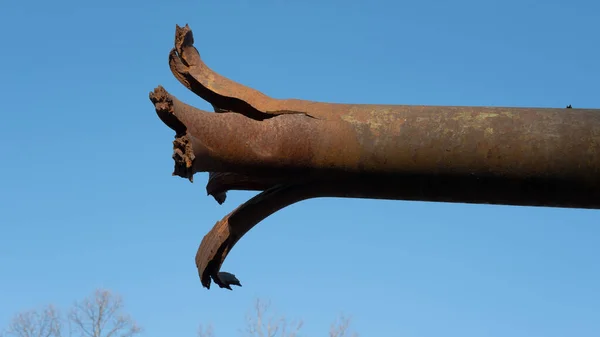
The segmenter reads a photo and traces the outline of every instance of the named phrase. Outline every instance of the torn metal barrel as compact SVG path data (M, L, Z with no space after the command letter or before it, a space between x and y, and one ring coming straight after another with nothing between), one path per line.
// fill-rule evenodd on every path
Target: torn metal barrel
M229 189L266 191L237 209L216 225L203 241L196 262L204 285L208 287L230 249L254 225L276 210L303 199L318 197L346 197L538 206L600 209L600 109L425 106L324 103L293 99L276 99L219 75L203 63L195 47L192 33L187 25L176 29L175 45L169 56L169 65L175 77L190 90L213 105L215 112L206 112L185 104L160 87L149 94L160 119L177 133L174 145L175 174L190 179L197 172L211 172L207 191L222 204Z

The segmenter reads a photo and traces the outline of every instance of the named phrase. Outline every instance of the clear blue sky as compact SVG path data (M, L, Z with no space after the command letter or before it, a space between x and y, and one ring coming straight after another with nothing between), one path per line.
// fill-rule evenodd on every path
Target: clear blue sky
M326 335L331 321L342 311L354 317L354 328L364 336L435 337L505 337L600 336L600 211L369 200L317 199L299 203L275 214L252 230L233 250L223 268L238 275L244 286L231 292L215 288L208 291L201 287L193 260L198 245L212 224L254 193L233 192L222 207L205 195L206 174L198 174L193 184L172 175L172 131L159 120L147 95L159 83L186 102L208 110L210 106L178 84L168 69L167 56L173 42L175 24L191 24L197 47L208 65L225 76L279 98L289 97L336 102L451 105L574 107L600 107L600 2L592 0L412 1L375 0L237 1L29 1L5 0L0 8L0 90L2 96L0 130L0 322L3 326L15 312L51 302L63 307L103 286L123 294L129 312L146 328L145 336L195 336L198 324L213 323L218 336L236 336L255 297L270 299L277 312L305 320L305 335Z

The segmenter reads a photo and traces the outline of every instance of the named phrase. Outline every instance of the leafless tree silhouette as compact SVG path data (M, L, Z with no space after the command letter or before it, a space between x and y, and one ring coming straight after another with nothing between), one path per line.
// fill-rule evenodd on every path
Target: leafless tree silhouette
M50 305L41 310L31 310L16 314L0 337L63 337L65 333L70 337L133 337L142 331L141 327L128 315L123 312L123 302L120 296L115 294L108 290L100 289L90 296L74 304L66 317L63 318L55 307Z
M31 310L20 313L14 316L5 332L0 335L4 337L61 337L62 323L60 314L54 306L49 305L41 310Z
M72 332L78 337L131 337L141 333L141 328L137 324L129 315L123 313L123 305L122 298L118 295L114 294L108 290L101 289L96 291L94 295L74 304L68 316L72 328Z
M246 316L246 324L245 328L242 332L244 336L251 337L298 337L303 324L303 320L289 321L283 317L277 317L267 314L268 310L270 306L270 302L256 299L252 312ZM350 332L350 326L351 320L348 316L341 315L331 326L329 333L329 337L358 337L358 334ZM205 329L201 326L198 332L198 337L215 337L212 325L208 325Z

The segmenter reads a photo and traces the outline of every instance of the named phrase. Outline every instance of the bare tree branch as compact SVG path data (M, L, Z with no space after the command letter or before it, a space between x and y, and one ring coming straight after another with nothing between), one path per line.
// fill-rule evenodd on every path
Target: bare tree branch
M210 324L204 329L202 325L201 324L198 330L198 337L214 337L214 333L213 329L212 324Z
M106 290L96 290L93 295L74 304L68 315L66 321L62 319L57 309L51 305L41 311L33 310L20 313L14 316L5 332L0 333L0 337L62 337L63 325L68 324L69 337L74 333L76 337L133 337L143 330L127 315L122 312L124 307L121 297Z
M248 337L296 337L303 324L302 321L293 322L288 323L284 317L277 318L272 316L267 317L267 312L270 306L270 302L257 299L254 306L254 312L246 316L247 323L245 332Z
M121 313L123 307L123 303L121 297L106 290L96 290L94 295L74 304L73 308L69 315L69 320L73 325L78 337L131 337L138 334L143 330L128 315Z
M349 330L351 319L343 314L331 325L329 335L331 337L358 337L358 333L354 332L350 334Z
M41 311L35 310L31 310L17 314L11 321L6 331L1 335L4 337L61 337L61 333L62 327L60 315L57 309L50 304Z

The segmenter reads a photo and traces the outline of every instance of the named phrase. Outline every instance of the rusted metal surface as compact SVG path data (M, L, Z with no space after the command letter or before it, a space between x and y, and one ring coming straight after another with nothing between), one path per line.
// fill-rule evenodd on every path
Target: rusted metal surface
M417 177L427 177L427 189L442 188L431 183L444 176L443 185L450 184L449 180L456 179L467 185L456 191L457 196L445 201L486 203L497 202L515 205L581 207L600 207L600 198L589 198L600 193L599 179L600 157L595 154L600 143L600 122L600 114L570 109L548 109L547 114L529 109L513 109L513 117L475 114L472 118L458 118L454 107L434 115L418 111L400 114L398 119L389 118L385 124L372 127L369 123L331 122L294 114L278 116L260 122L236 113L215 113L205 112L184 104L168 94L164 89L158 87L152 95L159 114L168 125L167 117L174 117L182 124L190 127L173 127L180 136L176 141L177 172L189 179L197 172L223 172L236 177L220 184L219 192L224 192L223 186L228 185L234 189L252 189L263 190L276 183L325 177L348 180L354 177L385 176L395 179L413 180ZM464 199L458 195L463 188L478 191L494 187L498 196L492 199ZM522 186L504 193L506 186ZM374 128L383 131L378 137L372 133ZM552 190L560 191L561 195L547 194ZM397 193L407 199L406 192L402 190ZM496 108L481 108L493 112Z
M265 191L224 218L203 240L196 259L203 285L210 287L210 277L217 274L227 253L245 232L268 215L287 205L308 198L329 196L557 207L600 208L600 109L565 109L341 104L314 102L294 99L278 100L221 76L204 65L195 47L191 30L187 26L176 29L175 46L169 54L169 64L174 75L183 85L213 105L216 113L199 110L178 100L160 86L149 95L161 120L176 132L174 144L175 174L191 180L195 172L211 172L207 192L222 204L229 189Z

